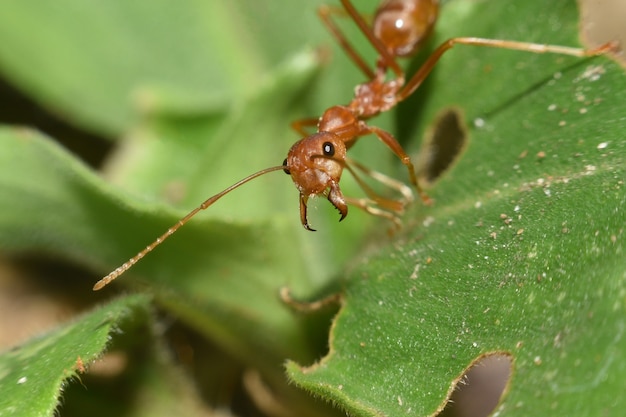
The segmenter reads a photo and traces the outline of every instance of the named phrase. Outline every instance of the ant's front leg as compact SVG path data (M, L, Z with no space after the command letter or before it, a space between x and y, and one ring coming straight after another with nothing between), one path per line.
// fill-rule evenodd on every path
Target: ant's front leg
M374 126L364 126L369 133L374 133L400 160L405 167L406 167L409 174L409 179L411 183L415 188L424 204L428 205L432 204L432 200L421 187L418 182L414 166L410 158L392 134L384 130Z
M295 121L291 123L291 128L297 132L303 137L308 137L311 133L306 130L306 128L317 127L320 118L307 118L305 119L300 119Z

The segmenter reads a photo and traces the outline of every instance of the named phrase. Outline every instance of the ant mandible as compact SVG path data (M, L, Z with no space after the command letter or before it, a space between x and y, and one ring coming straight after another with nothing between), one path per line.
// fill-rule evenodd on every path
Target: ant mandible
M282 165L267 168L250 175L208 199L189 213L143 250L96 283L93 290L99 290L125 272L197 214L233 190L254 179L270 172L281 170L290 175L299 192L300 220L305 229L313 231L307 220L307 203L309 198L324 195L340 213L340 222L348 215L348 205L353 205L369 213L399 223L398 217L413 198L411 189L401 182L369 169L348 157L347 152L361 137L373 134L398 157L407 170L410 182L426 204L431 200L420 187L411 159L391 133L366 123L368 119L391 109L411 95L427 77L443 54L457 44L492 47L540 53L553 53L583 57L603 54L617 48L616 42L611 42L591 50L561 46L470 37L451 38L439 45L408 82L396 58L409 56L419 49L433 29L439 10L439 0L384 0L375 12L371 25L359 14L350 0L340 0L344 9L322 6L317 13L347 55L369 80L356 87L354 98L346 105L338 105L328 108L319 119L304 119L292 123L293 129L305 136L291 147ZM348 14L378 54L375 66L369 66L349 42L333 20L337 14ZM353 198L344 196L339 185L344 168L352 174L368 198ZM394 200L377 195L358 175L357 170L402 194L402 199ZM316 133L307 134L306 127L316 127Z

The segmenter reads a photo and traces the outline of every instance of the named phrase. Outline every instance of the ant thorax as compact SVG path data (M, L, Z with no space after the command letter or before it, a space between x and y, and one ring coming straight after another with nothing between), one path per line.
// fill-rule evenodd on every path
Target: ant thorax
M358 117L365 118L369 118L391 109L398 103L397 94L404 84L404 78L398 78L388 81L380 80L378 76L372 80L366 83L360 84L355 87L355 96L349 107Z

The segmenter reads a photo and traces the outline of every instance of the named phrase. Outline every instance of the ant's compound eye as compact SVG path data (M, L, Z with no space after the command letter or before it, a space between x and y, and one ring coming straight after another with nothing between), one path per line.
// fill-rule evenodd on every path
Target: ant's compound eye
M285 158L282 165L285 167L283 170L287 175L290 175L290 171L287 167L287 158Z
M330 157L334 156L335 152L335 150L334 145L330 142L324 142L323 145L323 154Z

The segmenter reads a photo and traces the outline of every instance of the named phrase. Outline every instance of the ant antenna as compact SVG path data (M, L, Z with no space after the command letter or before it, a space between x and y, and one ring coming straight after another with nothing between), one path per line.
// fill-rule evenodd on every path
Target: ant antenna
M286 169L286 165L281 165L268 168L261 170L250 175L212 196L198 206L181 219L153 242L133 257L100 280L93 286L93 290L96 291L101 289L124 273L150 252L162 243L199 212L209 207L222 197L235 189L256 178L271 172Z

